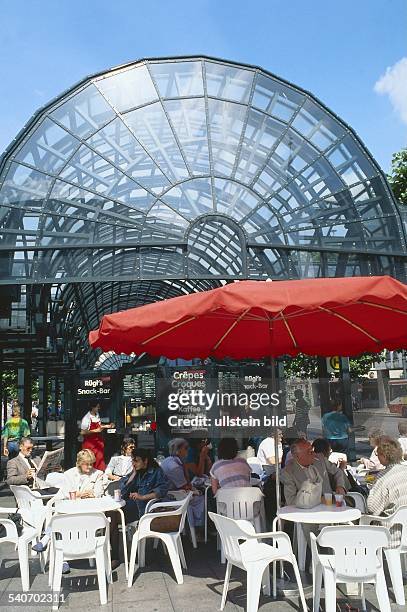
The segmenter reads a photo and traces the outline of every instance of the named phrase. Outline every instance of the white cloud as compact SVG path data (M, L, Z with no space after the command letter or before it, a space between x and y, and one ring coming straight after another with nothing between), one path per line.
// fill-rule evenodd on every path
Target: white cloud
M379 78L374 87L375 92L388 95L389 98L394 109L400 116L402 121L407 124L407 57L404 57L392 66L387 68L385 73Z

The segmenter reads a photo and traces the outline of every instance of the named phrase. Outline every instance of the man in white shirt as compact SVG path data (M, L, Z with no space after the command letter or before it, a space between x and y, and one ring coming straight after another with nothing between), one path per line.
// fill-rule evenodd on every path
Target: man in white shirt
M270 436L265 439L260 443L257 454L257 459L261 462L265 476L268 476L276 472L276 460L275 443L274 432L272 432ZM278 461L280 466L281 464L283 451L282 444L282 434L281 430L278 430Z

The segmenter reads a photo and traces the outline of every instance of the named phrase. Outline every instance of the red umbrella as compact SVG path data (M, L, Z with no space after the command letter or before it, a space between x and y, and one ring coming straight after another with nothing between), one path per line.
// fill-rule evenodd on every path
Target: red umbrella
M88 334L91 347L123 353L144 353L171 358L217 357L246 358L304 354L326 356L334 354L350 356L365 352L407 348L407 285L387 276L299 280L271 282L259 281L241 281L212 290L179 297L104 316L98 329Z

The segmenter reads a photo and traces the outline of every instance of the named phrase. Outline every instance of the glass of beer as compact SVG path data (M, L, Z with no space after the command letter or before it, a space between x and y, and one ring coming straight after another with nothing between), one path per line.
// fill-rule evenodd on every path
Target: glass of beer
M77 496L76 491L70 491L69 494L69 499L72 500L76 500Z
M324 493L324 497L325 505L329 506L333 506L332 493Z

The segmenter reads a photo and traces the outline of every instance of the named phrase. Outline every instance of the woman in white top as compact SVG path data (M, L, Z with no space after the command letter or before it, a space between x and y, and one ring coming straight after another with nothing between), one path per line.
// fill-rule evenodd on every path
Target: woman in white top
M403 459L407 461L407 422L399 422L398 425L398 429L400 437L398 438L398 442L399 442L402 449L403 455Z
M82 498L101 497L104 491L105 483L104 473L100 470L94 469L95 460L95 456L93 452L88 449L83 449L77 455L76 466L64 472L63 477L63 483L59 492L57 493L56 498L61 498L68 499L70 492L75 492L77 498Z
M365 468L371 471L379 471L385 468L381 463L377 453L377 449L380 439L384 436L384 432L379 429L373 429L369 434L369 443L373 450L369 458L363 457L358 460Z
M61 488L54 498L56 500L69 498L69 493L76 492L76 497L81 499L102 497L105 486L105 476L103 472L94 468L96 459L94 453L87 449L83 449L77 455L76 466L63 473L64 481ZM110 518L110 541L112 552L112 568L115 569L119 564L119 546L118 513L114 511L109 511L104 513ZM45 534L39 542L33 546L34 551L41 552L47 547L50 537L50 528L46 528ZM66 562L64 564L63 573L67 573L70 571L69 566Z
M109 480L115 481L129 474L133 470L132 459L132 452L135 447L135 443L133 439L129 438L125 438L122 443L121 448L121 455L112 456L106 469L105 472Z

